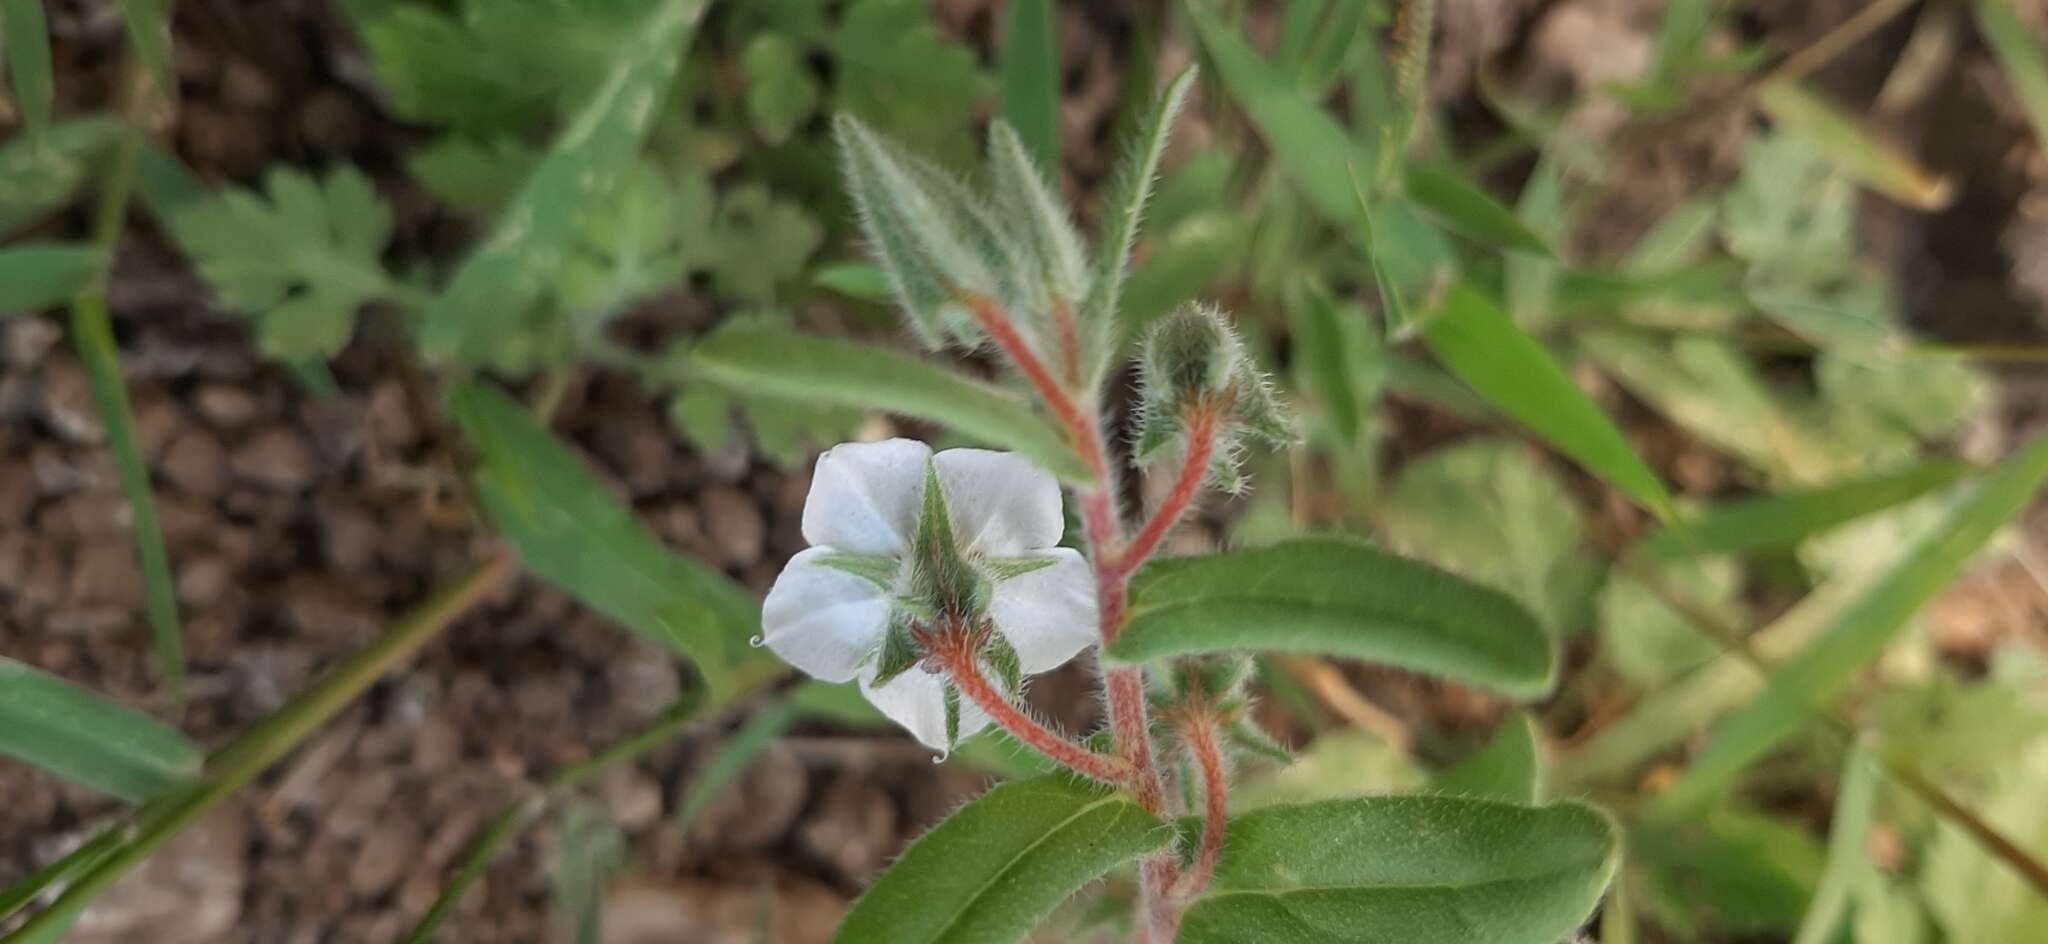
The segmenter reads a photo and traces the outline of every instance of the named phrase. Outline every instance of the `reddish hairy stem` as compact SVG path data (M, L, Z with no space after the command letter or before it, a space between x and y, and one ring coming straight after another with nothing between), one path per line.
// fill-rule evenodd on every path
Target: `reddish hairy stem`
M1182 736L1199 773L1204 797L1203 830L1194 860L1175 891L1175 897L1185 900L1200 895L1213 876L1223 843L1227 809L1227 789L1221 753L1218 746L1214 721L1197 717L1182 727Z
M1188 419L1187 448L1173 486L1148 521L1124 548L1116 561L1115 567L1122 575L1132 572L1153 554L1164 537L1181 518L1198 492L1206 476L1214 449L1218 418L1214 407L1200 406L1190 411Z
M986 297L969 297L965 302L981 326L1016 366L1070 434L1084 461L1100 488L1108 488L1107 462L1098 432L1093 421L1026 343L998 304Z
M995 723L1018 740L1057 763L1093 779L1115 785L1126 785L1133 779L1132 771L1125 761L1087 750L1046 727L1015 706L989 683L964 647L948 647L938 653L955 685L962 694L988 714Z

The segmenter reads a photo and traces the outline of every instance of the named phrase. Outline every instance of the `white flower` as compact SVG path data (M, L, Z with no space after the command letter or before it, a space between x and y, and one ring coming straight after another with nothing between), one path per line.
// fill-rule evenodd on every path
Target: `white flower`
M895 440L837 445L818 459L802 519L803 535L813 546L795 556L777 579L763 606L764 643L786 661L818 679L839 683L858 678L862 692L877 708L935 750L950 748L948 711L957 711L950 734L964 738L990 723L983 711L953 693L944 677L918 667L905 629L942 623L993 624L992 647L1006 642L1019 675L1044 672L1070 659L1097 636L1093 572L1079 553L1055 546L1065 528L1061 496L1056 479L1014 454L976 449L952 449L934 455L921 441ZM935 579L958 593L933 593L933 569L963 576ZM927 481L939 485L938 501L926 504ZM949 522L950 542L932 525ZM947 561L968 565L949 571Z

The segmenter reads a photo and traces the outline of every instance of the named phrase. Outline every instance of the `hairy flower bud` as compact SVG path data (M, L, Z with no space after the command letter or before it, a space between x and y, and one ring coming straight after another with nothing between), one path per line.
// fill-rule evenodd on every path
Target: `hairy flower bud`
M1287 446L1296 439L1289 417L1268 377L1256 368L1244 345L1221 312L1211 307L1191 305L1182 308L1153 328L1144 341L1139 367L1142 392L1135 454L1142 460L1184 441L1198 423L1208 423L1208 433L1214 436L1209 473L1212 482L1234 493L1244 486L1237 467L1247 440L1273 447Z

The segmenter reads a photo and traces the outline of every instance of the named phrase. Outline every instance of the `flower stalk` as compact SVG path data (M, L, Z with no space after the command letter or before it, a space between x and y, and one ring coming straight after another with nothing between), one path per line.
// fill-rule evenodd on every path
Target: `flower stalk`
M997 690L976 663L972 650L965 646L942 646L934 652L962 696L987 713L994 723L1022 743L1057 763L1091 779L1118 786L1131 782L1133 770L1125 761L1088 750L1074 743L1030 716Z

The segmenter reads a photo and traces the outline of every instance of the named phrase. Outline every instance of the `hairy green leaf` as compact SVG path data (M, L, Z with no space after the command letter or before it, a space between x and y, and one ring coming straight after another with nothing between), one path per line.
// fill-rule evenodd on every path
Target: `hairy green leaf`
M42 6L43 0L4 0L0 5L0 35L4 35L5 49L15 99L30 138L38 138L49 130L54 84L49 44L50 39Z
M813 337L765 327L736 326L716 332L692 348L691 365L706 378L733 389L801 401L891 411L945 424L964 436L1015 450L1071 482L1087 479L1085 468L1064 440L1021 401L1004 392L900 353L842 340Z
M2048 477L2048 437L2041 437L1976 478L1968 494L1949 510L1941 526L1915 545L1871 589L1841 613L1818 638L1772 674L1763 693L1720 725L1705 750L1658 801L1667 810L1694 809L1727 787L1743 769L1797 732L1812 710L1822 707L1864 666L1881 654L1886 644L1916 611L1951 579L1991 537L2034 498Z
M1619 859L1619 838L1612 822L1595 808L1574 804L1534 808L1480 799L1440 796L1389 796L1266 808L1230 820L1223 854L1209 891L1188 910L1178 940L1182 944L1240 944L1249 940L1279 944L1349 944L1366 941L1399 941L1405 944L1555 944L1584 922L1598 903Z
M1100 233L1096 245L1095 274L1080 314L1084 326L1105 336L1119 329L1123 319L1121 307L1127 268L1151 195L1172 124L1193 83L1195 72L1191 67L1172 79L1136 127L1103 202Z
M1547 257L1552 255L1547 243L1505 206L1451 170L1435 164L1410 163L1405 174L1405 192L1409 199L1453 230L1484 243Z
M990 128L989 157L995 201L1005 220L1024 235L1024 242L1030 249L1033 268L1025 276L1044 280L1059 304L1076 305L1086 300L1090 263L1064 206L1016 132L1007 122L998 121Z
M1540 799L1542 770L1537 751L1538 738L1534 719L1521 711L1513 711L1501 720L1493 736L1482 746L1436 777L1433 788L1441 793L1494 799L1512 803L1533 804Z
M451 413L480 454L473 480L490 519L530 571L645 638L678 651L695 662L717 698L743 682L743 670L765 659L746 642L758 629L758 602L744 589L720 573L669 550L617 500L582 462L494 386L479 380L458 388L451 396Z
M1814 487L1761 494L1717 504L1679 523L1659 529L1638 542L1637 553L1668 561L1694 555L1729 554L1792 546L1807 537L1909 501L1958 481L1976 467L1959 460L1935 459L1876 475Z
M1632 448L1610 418L1582 392L1551 356L1521 329L1494 302L1477 289L1461 284L1450 289L1437 312L1425 319L1422 332L1432 352L1453 373L1507 415L1513 417L1589 471L1630 496L1661 517L1670 515L1670 498L1663 483Z
M191 783L200 774L203 758L198 748L173 730L148 717L28 665L0 656L0 752L50 771L63 779L135 802L145 801Z
M0 248L0 317L39 311L65 303L82 290L98 270L103 255L94 247L84 243L16 243Z
M1171 831L1127 797L1062 774L1001 784L960 809L908 847L854 905L833 940L842 944L1001 944L1023 940L1039 922L1071 894L1115 866L1161 848L1171 839Z
M608 75L557 138L516 197L504 210L490 238L461 264L444 293L427 308L420 330L420 345L433 356L483 360L500 334L533 306L551 284L592 207L633 160L652 125L704 9L707 0L664 0L639 23L631 39L617 53Z
M1552 643L1533 615L1508 596L1430 566L1357 543L1331 538L1307 538L1256 549L1209 555L1157 559L1141 570L1132 581L1127 621L1104 654L1114 661L1139 662L1192 653L1228 651L1291 651L1347 656L1437 675L1519 696L1538 696L1550 689L1556 668Z

